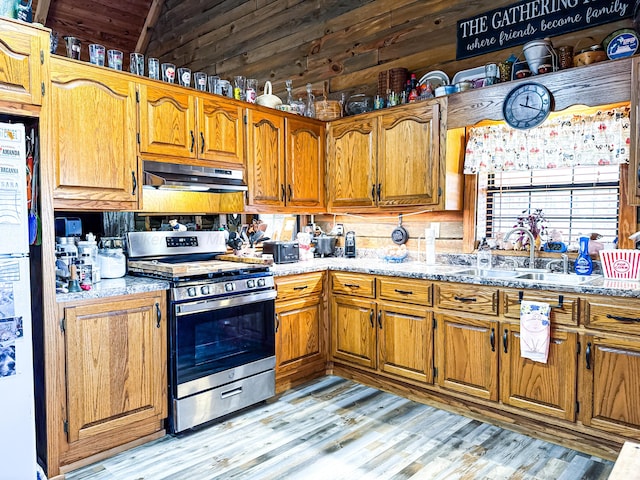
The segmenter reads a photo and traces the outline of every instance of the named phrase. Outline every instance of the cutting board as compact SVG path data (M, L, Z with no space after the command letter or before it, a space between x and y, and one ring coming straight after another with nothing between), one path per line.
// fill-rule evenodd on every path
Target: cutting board
M215 257L219 260L229 261L236 262L254 264L268 265L272 265L274 262L272 258L270 259L254 257L243 257L231 254L223 254Z

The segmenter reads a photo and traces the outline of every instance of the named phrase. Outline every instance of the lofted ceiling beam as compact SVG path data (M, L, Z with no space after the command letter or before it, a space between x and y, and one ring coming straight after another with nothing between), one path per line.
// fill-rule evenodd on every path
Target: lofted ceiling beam
M164 0L153 0L151 5L139 38L137 42L135 51L137 52L144 53L150 41L150 37L162 10L164 4Z
M36 9L33 20L34 22L42 24L44 26L47 20L51 2L51 0L39 0L37 3Z

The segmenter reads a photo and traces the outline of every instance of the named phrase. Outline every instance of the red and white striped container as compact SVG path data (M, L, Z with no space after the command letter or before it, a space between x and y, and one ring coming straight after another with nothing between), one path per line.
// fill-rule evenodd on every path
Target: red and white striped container
M640 250L633 250L615 249L613 250L602 250L599 252L602 264L603 272L606 278L615 279L639 280L640 276Z

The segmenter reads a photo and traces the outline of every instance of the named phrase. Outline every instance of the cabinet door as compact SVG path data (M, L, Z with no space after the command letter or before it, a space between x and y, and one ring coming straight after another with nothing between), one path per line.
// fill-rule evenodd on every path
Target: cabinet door
M211 99L198 97L197 101L198 119L197 123L198 127L198 157L202 159L231 164L237 167L245 167L244 140L243 107L221 98Z
M44 87L43 67L45 52L48 47L48 32L38 30L23 23L3 19L0 25L0 98L5 101L38 105L42 105L42 91Z
M501 362L500 371L501 378L500 383L501 399L503 403L553 417L574 421L576 413L577 364L577 334L553 329L551 336L547 363L542 363L521 357L520 342L520 325L503 324L500 339Z
M249 109L248 114L247 137L248 141L247 160L249 187L249 205L277 206L284 205L286 191L284 181L284 117L280 115Z
M127 299L114 303L104 303L74 306L65 308L66 373L68 429L68 439L70 443L84 440L113 431L125 429L134 422L149 419L163 419L167 413L166 390L166 321L163 312L163 296L157 296Z
M636 439L640 438L638 431L640 427L640 341L633 339L608 338L600 335L585 335L581 356L581 371L584 382L582 390L584 408L580 414L583 423L588 426L611 432L618 435L631 437Z
M378 183L376 193L379 206L420 205L439 204L440 187L439 112L439 103L434 103L431 105L419 104L414 107L384 114L378 120L378 149L377 168Z
M334 295L331 300L331 350L334 360L343 360L354 364L372 368L376 368L376 338L375 313L375 302L362 299L345 297L340 295Z
M321 296L310 296L295 300L284 302L276 302L276 376L299 369L312 362L319 360L323 361L325 357L322 330L322 311Z
M631 115L631 120L635 123L631 125L630 134L631 145L630 146L630 153L628 173L628 196L627 200L630 205L640 205L640 157L638 153L640 146L640 139L638 133L638 125L640 121L637 110L640 106L640 58L636 57L632 59L631 68L631 84L630 99L632 107L636 109L635 115ZM624 177L620 177L622 182Z
M49 124L51 139L52 157L55 167L54 202L56 207L63 208L74 204L81 209L104 210L106 206L136 209L140 187L136 150L135 126L136 122L135 85L128 76L111 72L106 69L54 57L51 61L51 120Z
M197 144L195 127L196 111L196 101L195 97L179 89L166 86L160 86L143 84L139 84L140 153L145 153L177 157L196 158Z
M324 168L325 160L324 147L325 141L324 126L299 119L287 118L286 186L286 202L287 206L306 207L324 207Z
M376 156L375 129L376 121L375 117L365 119L347 119L330 122L328 141L329 196L328 207L375 206L376 190L377 186L375 166Z
M427 383L433 383L433 324L432 313L420 307L389 302L378 302L378 315L377 313L379 351L378 368L384 372Z
M438 355L437 364L437 380L439 385L447 389L489 400L498 401L498 347L499 325L496 321L445 314L436 314L437 348Z

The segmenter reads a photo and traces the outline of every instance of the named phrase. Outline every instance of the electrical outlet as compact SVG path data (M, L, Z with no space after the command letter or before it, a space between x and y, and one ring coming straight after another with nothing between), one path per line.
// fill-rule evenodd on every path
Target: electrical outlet
M335 234L339 236L345 235L344 234L344 228L343 224L337 224L335 227Z
M440 223L438 222L432 222L430 223L430 227L434 232L434 238L439 238L440 236Z

